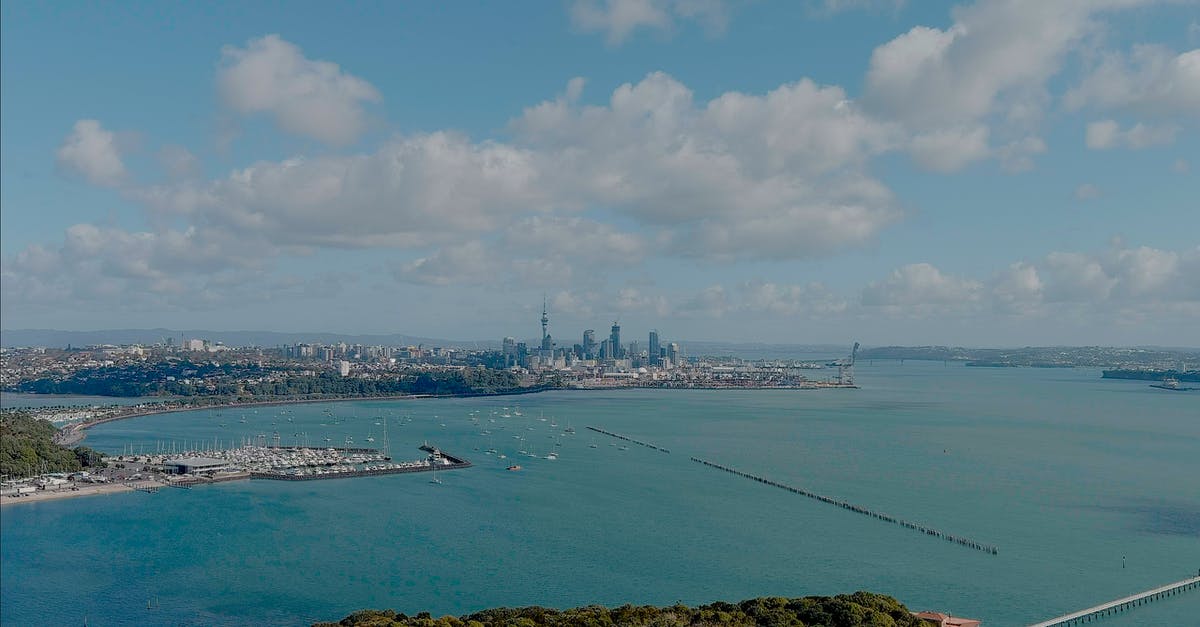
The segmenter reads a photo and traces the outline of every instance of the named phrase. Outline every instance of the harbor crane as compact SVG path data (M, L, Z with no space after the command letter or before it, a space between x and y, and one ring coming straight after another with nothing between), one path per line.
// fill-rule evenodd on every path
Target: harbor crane
M860 344L856 341L853 346L852 351L848 359L842 359L837 362L838 372L838 381L839 385L850 387L855 386L854 379L854 366L856 357Z

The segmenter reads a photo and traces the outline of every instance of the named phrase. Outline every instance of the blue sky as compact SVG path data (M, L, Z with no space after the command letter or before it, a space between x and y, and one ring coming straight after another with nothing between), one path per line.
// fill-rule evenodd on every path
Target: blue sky
M535 336L543 294L550 302L553 332L566 341L618 318L634 337L655 326L669 339L882 344L1200 344L1200 2L983 0L966 3L876 1L573 0L537 3L74 3L5 2L2 6L0 193L3 328L86 329L147 326L403 333L464 339Z

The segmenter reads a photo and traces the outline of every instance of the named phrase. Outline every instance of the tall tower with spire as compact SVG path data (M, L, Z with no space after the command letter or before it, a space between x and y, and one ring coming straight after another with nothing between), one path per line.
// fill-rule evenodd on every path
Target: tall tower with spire
M543 303L543 310L541 318L542 332L542 341L541 346L542 350L552 350L553 348L552 340L548 332L548 324L549 320L548 315L547 302L544 296Z

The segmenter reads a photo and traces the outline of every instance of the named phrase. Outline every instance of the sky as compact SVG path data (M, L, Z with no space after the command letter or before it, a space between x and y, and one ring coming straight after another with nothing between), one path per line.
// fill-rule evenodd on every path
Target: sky
M1195 0L979 0L959 3L907 0L577 0L509 3L147 2L13 2L0 3L0 312L3 328L93 329L150 327L403 334L464 339L537 338L544 298L560 345L619 320L628 338L657 328L664 339L804 344L1115 345L1200 346L1200 3Z

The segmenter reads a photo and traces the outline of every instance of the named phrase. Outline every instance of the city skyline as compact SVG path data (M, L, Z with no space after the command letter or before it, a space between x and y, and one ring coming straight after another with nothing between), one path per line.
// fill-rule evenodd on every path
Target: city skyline
M464 341L534 336L543 307L561 329L594 329L603 343L605 320L636 330L665 329L676 340L795 344L1098 345L1194 346L1200 310L1200 137L1200 23L1195 2L1087 1L705 3L581 0L537 7L372 6L334 20L331 7L297 1L282 15L263 5L172 6L158 11L127 5L3 4L0 204L3 329L202 328L411 335Z

